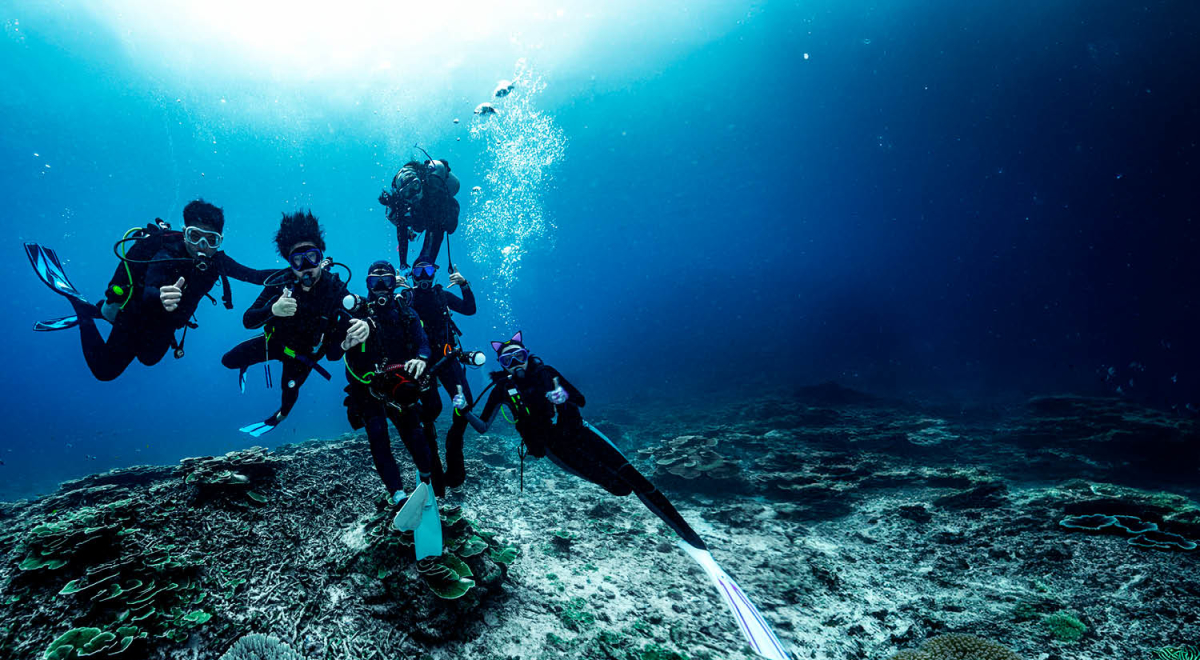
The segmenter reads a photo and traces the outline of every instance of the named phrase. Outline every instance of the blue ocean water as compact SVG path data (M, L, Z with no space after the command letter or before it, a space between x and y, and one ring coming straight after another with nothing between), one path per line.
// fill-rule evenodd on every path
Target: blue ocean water
M1007 3L729 2L479 7L451 14L382 4L330 13L305 5L269 12L216 2L197 7L129 3L13 3L0 7L0 120L0 166L8 307L0 324L6 366L0 500L32 496L87 472L232 450L252 443L236 429L273 411L279 400L256 369L244 396L219 355L252 334L239 319L258 291L235 283L236 311L202 305L183 360L132 367L114 383L96 383L79 354L77 333L33 334L32 322L69 313L68 306L33 277L19 243L32 240L57 248L76 284L98 298L116 263L111 244L127 229L161 217L179 226L183 204L199 196L226 209L226 252L250 266L280 267L271 239L281 213L310 208L325 225L330 255L353 268L355 291L370 260L395 256L395 238L375 198L417 144L451 163L462 182L462 227L450 240L456 263L484 298L479 316L459 319L469 348L523 329L529 346L565 373L595 401L743 400L780 387L831 380L866 391L974 404L1060 391L1120 393L1184 411L1200 402L1196 323L1197 95L1191 79L1200 56L1195 3ZM333 384L311 379L290 419L264 440L274 444L346 432L339 370ZM499 116L481 119L471 111L485 100L495 102ZM518 82L512 97L491 97L503 78Z

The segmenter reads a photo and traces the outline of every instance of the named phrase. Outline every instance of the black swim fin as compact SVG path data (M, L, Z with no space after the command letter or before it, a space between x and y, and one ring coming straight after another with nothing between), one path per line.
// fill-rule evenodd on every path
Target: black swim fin
M69 280L61 263L54 251L34 243L24 243L25 249L30 262L39 278L55 292L84 304L88 304L87 300Z
M73 315L55 319L35 322L33 329L40 332L45 332L63 330L69 329L78 326L79 322L78 316Z

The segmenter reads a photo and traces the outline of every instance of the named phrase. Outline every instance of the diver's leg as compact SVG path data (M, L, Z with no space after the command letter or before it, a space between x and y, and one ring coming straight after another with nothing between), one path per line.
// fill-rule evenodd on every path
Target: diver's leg
M635 493L645 506L689 544L696 548L705 549L705 544L669 501L648 479L632 466L623 454L605 438L589 426L585 425L556 442L550 451L557 450L560 457L578 470L582 466L585 477L617 495Z
M93 374L99 381L112 381L122 373L136 357L138 345L138 333L127 324L116 324L111 331L107 342L101 335L96 325L94 316L78 315L82 350L86 363Z
M706 545L662 492L657 489L650 481L630 464L626 462L619 471L619 475L632 486L637 496L649 510L661 519L686 542L696 548L706 549Z
M465 416L455 409L452 413L452 422L447 434L445 444L446 478L446 486L456 488L465 482L465 461L463 453L464 436L468 422ZM473 402L464 367L455 360L439 376L441 383L451 397L457 394L458 386L462 386L463 394L469 406Z
M154 366L164 357L169 349L171 349L173 341L173 332L163 330L160 334L148 336L143 335L142 340L137 352L137 358L144 366Z
M279 413L280 421L288 415L298 399L300 389L312 370L310 366L294 359L283 359L282 364L282 388L281 407Z
M239 389L244 392L245 388L245 375L248 367L267 360L266 352L267 348L267 341L265 336L259 336L240 343L225 353L221 360L223 366L230 369L238 369L238 375Z
M387 414L397 429L420 474L421 482L431 483L431 465L432 461L422 428L421 419L415 410L400 411L388 405Z
M420 422L420 432L427 451L430 457L429 468L435 493L439 497L443 497L445 493L445 484L443 467L439 454L436 420L442 409L442 405L439 392L434 386L422 393L419 416Z
M250 366L266 361L266 338L262 335L239 343L222 356L221 362L224 367L231 369L238 369L243 372Z
M366 420L365 427L375 468L383 481L389 496L399 490L403 490L403 484L400 471L392 452L387 424L388 420L381 411Z
M437 258L444 235L444 230L430 228L425 231L422 248L419 259L434 264Z
M619 477L615 471L591 451L591 443L579 443L572 438L565 441L548 442L545 452L552 462L572 474L597 485L616 496L627 496L633 492L632 486Z

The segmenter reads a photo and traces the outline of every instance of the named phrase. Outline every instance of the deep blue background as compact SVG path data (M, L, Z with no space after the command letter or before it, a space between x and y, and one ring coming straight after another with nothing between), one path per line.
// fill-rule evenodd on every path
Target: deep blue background
M558 227L554 245L531 253L510 299L531 348L570 376L597 404L684 396L742 398L769 389L830 379L871 391L974 403L1061 391L1122 393L1165 405L1200 404L1196 303L1198 87L1200 9L1190 2L1075 2L765 4L703 45L649 66L628 81L591 83L586 71L556 71L540 101L569 138L567 157L543 203ZM198 195L226 208L228 253L256 266L278 263L270 239L281 212L309 206L326 224L330 254L356 268L394 253L394 241L374 199L414 140L453 162L467 189L482 181L480 146L449 118L467 117L497 79L511 76L512 57L448 83L436 116L392 124L366 110L314 102L305 114L251 111L221 100L229 90L205 88L202 69L185 82L143 75L111 38L80 20L56 23L22 20L21 38L0 39L0 191L4 198L6 311L0 324L6 366L0 500L44 492L61 479L118 466L231 450L251 443L235 429L276 409L278 399L254 370L245 396L217 358L251 333L240 327L240 312L258 292L235 284L236 313L203 306L185 358L148 369L135 364L116 383L95 383L79 355L77 334L34 335L30 323L69 311L31 275L19 242L34 239L59 249L75 282L97 297L115 265L110 245L125 229L162 216L179 225L182 205ZM262 440L277 443L343 433L340 378L310 381L286 426ZM472 346L505 336L487 311L460 321ZM454 253L464 274L477 281L460 240ZM1117 365L1118 379L1101 384L1096 371Z

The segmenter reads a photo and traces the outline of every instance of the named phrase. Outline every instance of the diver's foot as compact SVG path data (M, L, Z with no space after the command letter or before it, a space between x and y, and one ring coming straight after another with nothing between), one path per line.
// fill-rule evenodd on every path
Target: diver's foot
M76 315L80 319L91 319L104 318L101 308L96 304L90 303L81 297L65 296L70 303Z
M462 485L465 480L466 475L465 470L465 462L461 442L455 443L452 439L447 442L445 479L447 487L456 488ZM452 434L455 429L451 429Z

